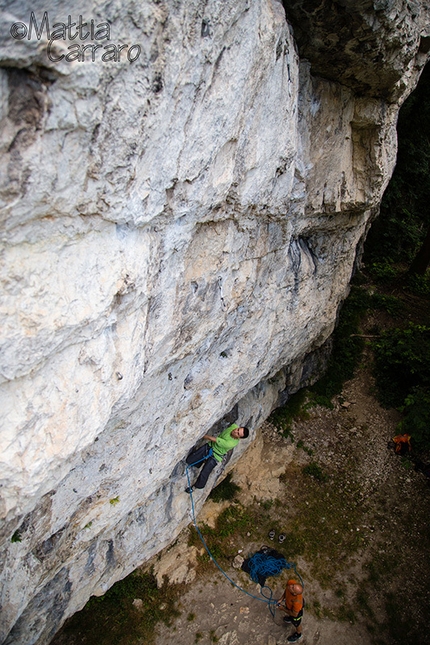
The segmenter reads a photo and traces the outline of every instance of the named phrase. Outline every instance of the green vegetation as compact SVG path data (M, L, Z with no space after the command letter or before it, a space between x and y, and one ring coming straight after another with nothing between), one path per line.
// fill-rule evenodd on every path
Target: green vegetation
M137 570L111 587L103 597L92 597L83 609L70 618L65 624L59 634L73 634L76 641L83 645L128 645L143 641L148 644L153 642L155 624L160 621L170 625L171 618L180 615L175 605L180 593L180 585L170 585L165 581L162 588L158 590L155 578L152 573L144 573ZM137 608L132 604L134 599L140 599L142 603L141 607Z
M399 432L411 434L414 448L423 449L430 449L430 388L427 386L413 388L405 399L404 404L401 409L405 415L399 426Z
M410 324L406 329L391 329L383 333L378 341L374 342L375 368L379 395L381 402L388 406L398 406L402 404L410 392L415 388L423 386L430 386L430 327L419 325Z
M414 446L425 448L430 448L430 327L422 325L409 324L405 329L392 329L383 333L378 341L374 343L376 381L380 400L385 405L389 407L399 407L404 413L404 417L399 427L399 431L411 433Z
M353 377L356 368L361 358L365 341L360 332L360 323L367 311L382 311L393 317L399 316L404 311L404 305L400 298L370 290L358 285L354 285L349 296L341 308L338 325L333 335L333 349L325 373L317 383L307 389L302 389L291 397L285 405L275 410L268 419L285 438L291 436L291 425L293 420L297 419L302 421L308 419L308 409L316 404L332 408L332 398L340 393L345 382ZM363 277L360 273L355 282L360 282ZM307 452L311 449L302 448Z
M312 477L318 481L323 482L328 481L328 477L317 463L311 462L303 468L303 473Z
M110 498L110 503L111 505L115 505L119 503L120 501L119 496L116 497L111 499Z
M232 473L229 473L221 483L212 490L209 496L214 502L229 501L233 500L237 495L241 488L238 485L231 481L232 477Z
M368 310L377 310L384 311L393 316L399 315L403 309L403 303L395 296L371 292L362 287L353 286L350 295L344 303L340 313L338 326L333 336L333 350L325 374L315 385L309 388L311 400L318 404L331 408L333 396L341 393L344 382L353 377L356 368L361 358L365 342L360 333L360 324L363 317Z
M411 292L418 295L425 296L430 296L430 272L428 272L424 275L420 275L412 274L408 276L408 286Z
M17 529L13 534L11 538L11 542L13 543L16 542L21 542L22 538L20 533Z

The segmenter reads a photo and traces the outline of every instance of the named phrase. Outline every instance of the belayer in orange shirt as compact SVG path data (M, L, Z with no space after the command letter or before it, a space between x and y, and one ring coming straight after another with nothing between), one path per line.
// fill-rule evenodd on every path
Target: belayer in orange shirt
M303 586L293 579L289 579L285 590L277 605L279 608L287 613L283 620L286 623L292 623L296 631L291 636L287 638L287 641L293 643L298 641L302 636L302 628L301 624L303 613L304 604L303 593Z

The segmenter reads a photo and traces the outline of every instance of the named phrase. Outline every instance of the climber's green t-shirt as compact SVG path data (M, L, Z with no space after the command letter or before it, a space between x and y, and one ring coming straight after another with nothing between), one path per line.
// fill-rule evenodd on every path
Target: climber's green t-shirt
M217 462L221 462L223 457L226 453L232 449L239 443L239 439L234 439L231 435L232 430L236 429L240 426L234 423L223 431L217 438L216 442L212 444L213 450L213 456Z

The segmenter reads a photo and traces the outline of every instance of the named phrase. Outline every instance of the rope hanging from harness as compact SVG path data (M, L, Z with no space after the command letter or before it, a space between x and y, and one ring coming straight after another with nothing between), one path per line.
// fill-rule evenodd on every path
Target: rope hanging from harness
M203 458L192 464L187 465L186 472L188 482L189 492L191 503L192 518L194 526L203 545L210 558L227 580L236 588L250 597L267 604L273 618L275 614L275 608L277 604L277 600L273 598L273 593L269 586L260 583L260 592L263 598L253 595L235 583L221 567L213 556L197 524L193 497L189 472L189 468L209 458L213 452L211 447L209 453ZM294 567L295 571L295 565L289 563L282 557L283 562L280 570L278 565L269 564L267 570L266 577L279 573L282 568L289 568ZM263 592L264 589L268 589L269 595L265 595ZM257 571L257 559L254 565L254 571ZM278 570L274 574L275 565ZM255 583L260 581L256 580L251 576Z

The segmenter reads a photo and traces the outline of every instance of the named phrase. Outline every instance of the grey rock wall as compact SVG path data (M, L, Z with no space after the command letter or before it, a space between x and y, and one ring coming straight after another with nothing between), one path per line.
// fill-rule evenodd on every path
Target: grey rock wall
M2 422L0 458L2 575L0 641L9 644L46 644L65 619L169 543L190 520L189 498L185 493L184 457L200 436L233 420L252 426L253 434L274 407L314 375L334 326L339 305L346 295L357 252L394 167L396 150L395 124L401 100L411 91L428 56L425 45L430 34L427 2L368 3L358 14L367 24L374 12L385 28L374 32L385 80L366 92L327 64L328 74L310 56L325 24L309 21L309 44L296 43L282 5L275 0L211 0L75 3L52 2L50 7L37 2L5 2L0 29L1 147L1 330L0 363ZM51 24L82 19L110 25L110 40L91 41L102 47L88 50L85 61L56 60L89 43L83 32L48 42L45 34L23 38L34 10L39 29L45 9ZM358 63L349 57L343 67L360 80L364 59L369 77L377 64L365 50ZM126 44L118 60L103 61L104 46ZM407 12L412 5L418 9L405 20L390 21L391 11ZM197 510L220 473L214 472L206 490L196 496ZM126 56L134 44L141 47L140 56L131 62ZM242 441L228 467L247 449ZM353 37L360 43L361 27Z

